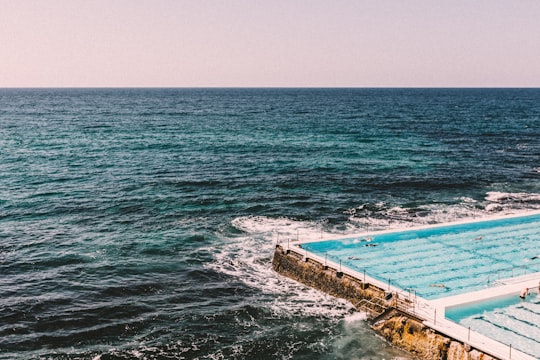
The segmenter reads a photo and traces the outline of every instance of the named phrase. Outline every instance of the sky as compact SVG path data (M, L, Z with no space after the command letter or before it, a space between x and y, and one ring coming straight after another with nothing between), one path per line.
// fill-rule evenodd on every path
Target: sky
M536 0L141 0L0 0L0 87L540 87L540 1Z

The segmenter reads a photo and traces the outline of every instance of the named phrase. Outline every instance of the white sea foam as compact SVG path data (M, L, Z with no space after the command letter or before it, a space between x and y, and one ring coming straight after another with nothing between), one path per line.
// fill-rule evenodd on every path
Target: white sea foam
M504 192L495 191L486 193L486 198L485 211L489 213L497 212L511 214L517 213L530 210L535 210L540 209L540 194L536 193L514 192Z
M458 199L464 203L476 203L478 202L474 199L469 197L463 196Z
M348 323L352 322L363 321L367 319L367 314L358 312L359 313L355 313L345 316L343 320Z
M349 224L355 224L355 228L350 229L351 233L368 232L383 230L397 230L424 225L428 225L483 218L490 216L495 212L505 215L517 214L533 210L540 209L540 194L529 193L487 192L485 201L481 202L469 197L459 197L459 203L453 204L429 204L410 209L397 206L389 206L380 202L369 207L365 204L353 209L349 209L345 213L349 215ZM348 223L344 228L352 228Z
M330 318L340 318L353 311L352 305L342 299L337 299L322 292L305 286L278 274L273 270L271 262L278 232L282 236L308 238L316 235L320 237L320 225L313 222L305 222L282 218L275 219L263 217L241 217L233 220L233 225L248 235L224 240L224 245L207 250L212 251L215 260L205 266L218 272L226 274L245 284L250 287L260 290L265 299L265 305L275 314L279 316L293 316L297 315L324 316Z
M363 211L360 215L360 211L349 217L349 221L357 226L356 232L362 231L369 232L383 230L394 230L426 225L450 222L465 219L477 218L483 216L482 210L476 208L476 203L473 199L467 198L463 198L461 203L453 205L439 204L432 204L423 206L412 210L397 206L386 209L382 206L374 211L370 212Z
M144 354L137 350L132 350L131 353L134 357L139 359L144 357Z
M271 236L272 241L282 241L286 239L295 240L325 238L335 234L324 231L324 223L312 221L299 221L283 217L277 218L271 218L263 216L246 216L237 218L232 221L232 225L238 229L244 231L252 236L257 235L267 238Z
M494 192L488 192L485 197L486 201L500 203L512 201L513 202L533 202L540 201L540 194L534 193L525 193L523 192L515 193L492 191Z
M497 203L491 203L493 204L488 204L485 206L485 210L489 212L496 212L503 211L504 209L504 207Z

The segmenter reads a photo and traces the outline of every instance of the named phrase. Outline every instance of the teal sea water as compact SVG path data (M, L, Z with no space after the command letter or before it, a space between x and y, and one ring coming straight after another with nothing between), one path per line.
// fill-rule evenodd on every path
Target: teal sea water
M377 338L348 304L283 278L272 271L271 262L275 241L286 238L315 239L329 235L357 233L363 230L394 229L540 208L540 89L0 89L0 359L391 359L408 357Z

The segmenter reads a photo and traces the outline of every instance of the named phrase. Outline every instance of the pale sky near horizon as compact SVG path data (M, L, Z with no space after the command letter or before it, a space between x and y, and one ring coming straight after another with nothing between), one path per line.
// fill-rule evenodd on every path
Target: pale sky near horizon
M540 87L540 0L332 0L61 0L0 0L0 87L267 87Z

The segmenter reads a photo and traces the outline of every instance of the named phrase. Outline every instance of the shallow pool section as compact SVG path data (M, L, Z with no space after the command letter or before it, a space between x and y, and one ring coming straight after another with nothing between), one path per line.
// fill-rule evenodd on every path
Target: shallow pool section
M482 289L496 284L500 279L509 278L540 271L540 214L531 215L424 228L404 231L376 233L334 240L301 243L302 248L317 255L367 275L389 284L414 292L418 295L427 299L434 299Z
M530 355L540 359L540 298L537 293L533 293L524 300L520 299L516 293L510 296L465 305L447 308L445 314L446 318L456 322L465 327L503 343Z

